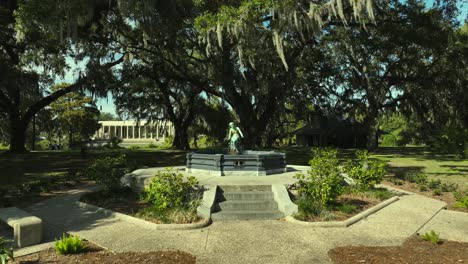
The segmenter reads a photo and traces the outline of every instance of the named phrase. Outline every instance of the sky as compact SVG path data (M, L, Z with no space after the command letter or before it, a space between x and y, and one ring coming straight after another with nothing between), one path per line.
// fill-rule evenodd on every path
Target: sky
M73 83L77 79L79 70L83 70L84 68L85 62L80 63L76 64L71 58L67 58L67 64L70 66L71 70L67 71L63 78L57 78L55 82L68 82ZM107 112L116 115L116 111L113 98L111 93L108 93L107 98L98 98L97 103L98 109L102 112ZM460 11L460 15L458 16L458 20L462 23L467 18L468 14L468 0L458 0L457 5ZM431 7L435 0L426 0L426 6Z

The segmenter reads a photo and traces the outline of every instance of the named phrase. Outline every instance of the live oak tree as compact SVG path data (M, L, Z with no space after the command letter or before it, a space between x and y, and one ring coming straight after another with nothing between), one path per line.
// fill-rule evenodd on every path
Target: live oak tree
M112 75L108 70L120 61L113 56L109 56L108 49L104 50L97 45L91 46L90 42L96 43L97 35L102 40L105 35L100 26L103 13L94 11L99 10L103 6L92 2L80 3L73 1L27 1L5 0L0 2L0 67L0 109L8 118L10 152L25 152L25 132L32 118L42 109L67 93L85 88L90 89L102 88L104 78ZM64 75L68 66L66 62L67 57L86 65L85 70L79 73L76 81L68 86L52 92L50 89L57 75ZM103 61L109 62L102 66Z
M334 68L322 83L328 94L338 97L343 113L361 120L367 129L367 148L372 149L377 148L378 118L383 109L397 109L409 104L409 99L418 98L427 87L421 86L421 80L432 79L425 74L430 69L431 61L437 49L444 46L447 40L448 33L440 23L440 14L437 10L425 11L421 5L394 1L381 1L376 16L376 25L370 25L366 28L339 29L333 30L323 39L322 48L329 66Z

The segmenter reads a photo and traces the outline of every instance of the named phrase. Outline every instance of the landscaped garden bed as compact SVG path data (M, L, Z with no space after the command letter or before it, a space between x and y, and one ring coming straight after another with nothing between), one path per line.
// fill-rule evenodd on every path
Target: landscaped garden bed
M446 209L464 212L468 212L468 190L463 190L456 184L441 181L441 180L428 179L427 175L422 172L400 172L386 177L383 182L384 183L390 186L429 197L435 199L443 201L448 204Z
M376 184L380 183L385 173L385 166L383 162L371 160L366 151L356 151L357 160L348 160L344 166L340 166L337 156L337 150L333 149L314 149L313 157L309 163L311 167L306 174L297 174L298 182L290 187L290 194L291 198L298 206L299 212L292 216L297 220L309 222L334 221L340 221L348 219L396 195L396 194L384 188L375 188Z
M418 236L413 236L406 241L402 246L377 247L373 246L352 246L338 247L331 250L328 253L333 262L339 264L364 263L383 264L406 263L418 264L435 263L465 263L468 258L468 243L449 241L441 241L434 243L427 241Z
M184 179L182 174L176 172L171 170L159 171L142 193L136 193L129 188L122 185L120 180L124 174L125 170L122 165L122 158L105 158L94 161L86 171L85 173L92 179L103 186L103 190L85 195L81 199L82 202L141 219L158 224L189 224L205 221L198 216L196 210L201 201L203 191L194 177Z
M115 253L104 249L88 241L84 241L76 237L64 237L64 238L56 242L55 249L52 248L32 254L15 258L11 263L39 263L94 263L98 264L105 263L111 264L118 263L163 263L167 264L176 263L196 263L196 257L185 252L179 251L167 251L145 252L135 252ZM57 249L57 243L60 242L61 246L60 250ZM63 243L64 239L66 239L67 243Z

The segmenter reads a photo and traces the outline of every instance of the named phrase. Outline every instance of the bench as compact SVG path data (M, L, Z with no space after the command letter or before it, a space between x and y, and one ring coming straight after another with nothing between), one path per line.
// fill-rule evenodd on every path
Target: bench
M10 207L6 208L0 208L0 220L6 223L13 228L14 234L14 245L19 248L34 245L40 243L42 238L42 220L18 208L14 207Z

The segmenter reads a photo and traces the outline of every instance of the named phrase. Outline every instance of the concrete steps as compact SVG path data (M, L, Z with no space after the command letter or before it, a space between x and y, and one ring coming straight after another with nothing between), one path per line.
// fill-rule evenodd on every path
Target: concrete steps
M235 186L218 186L219 189L216 195L215 212L211 215L212 221L223 220L259 220L278 219L284 217L283 213L278 210L278 206L274 198L274 196L269 185L237 185Z

